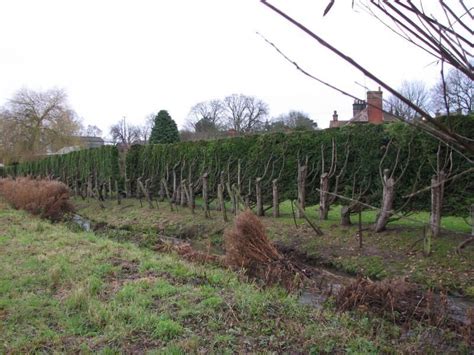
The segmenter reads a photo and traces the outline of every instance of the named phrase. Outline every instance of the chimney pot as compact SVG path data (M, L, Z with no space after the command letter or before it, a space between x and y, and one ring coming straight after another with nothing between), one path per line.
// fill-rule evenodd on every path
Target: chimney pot
M336 110L334 110L333 117L333 121L338 121L338 115Z

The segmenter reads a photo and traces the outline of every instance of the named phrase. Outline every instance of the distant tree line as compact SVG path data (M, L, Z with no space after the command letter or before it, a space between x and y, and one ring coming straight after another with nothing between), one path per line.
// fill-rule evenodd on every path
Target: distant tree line
M186 129L181 132L181 136L183 140L189 140L212 139L230 136L261 132L274 132L297 129L316 129L317 125L306 113L298 111L292 111L274 118L269 118L269 105L260 99L255 97L241 94L233 94L221 99L215 99L201 102L193 106L190 111L186 125Z
M443 79L439 80L434 87L430 88L422 81L404 81L398 89L399 92L417 106L428 112L436 115L467 114L474 112L474 81L461 71L452 67ZM385 109L408 120L412 120L418 115L414 109L394 96L390 96L385 104Z

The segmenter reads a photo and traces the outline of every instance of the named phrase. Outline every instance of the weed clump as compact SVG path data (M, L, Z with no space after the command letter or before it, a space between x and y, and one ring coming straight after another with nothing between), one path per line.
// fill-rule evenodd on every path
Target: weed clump
M369 310L377 314L390 318L395 322L401 324L406 323L412 320L423 321L432 325L439 326L447 321L448 310L447 297L443 294L437 295L430 291L423 291L420 286L408 282L403 279L394 279L375 282L365 278L359 278L345 288L341 290L337 296L336 303L339 309L344 311L354 309Z
M60 221L66 214L74 211L74 207L69 199L70 195L68 187L64 183L53 180L37 180L29 178L20 178L14 179L9 178L5 179L0 179L0 194L16 209L23 209L34 215L38 215L42 218L49 219L53 221Z
M262 280L267 284L280 284L290 291L295 289L301 287L305 276L299 269L288 260L281 255L267 237L263 224L250 210L241 213L236 217L234 228L225 231L225 247L226 251L225 260L226 265L236 269L244 269L249 276Z

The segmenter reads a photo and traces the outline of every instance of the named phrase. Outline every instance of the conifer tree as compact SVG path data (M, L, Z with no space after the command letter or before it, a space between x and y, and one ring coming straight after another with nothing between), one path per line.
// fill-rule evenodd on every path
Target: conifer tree
M174 143L179 141L179 134L177 126L175 122L166 110L159 111L154 120L154 124L151 133L149 143L153 144Z

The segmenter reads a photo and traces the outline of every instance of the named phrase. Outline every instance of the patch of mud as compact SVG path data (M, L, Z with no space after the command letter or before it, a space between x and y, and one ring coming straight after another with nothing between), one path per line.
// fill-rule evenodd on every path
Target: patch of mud
M129 260L118 257L112 257L107 260L112 266L119 268L111 274L107 276L105 280L107 285L101 293L100 298L103 300L108 300L120 290L125 283L132 282L138 282L142 281L153 282L158 276L157 274L151 271L141 274L139 270L139 266L140 262L137 260Z

